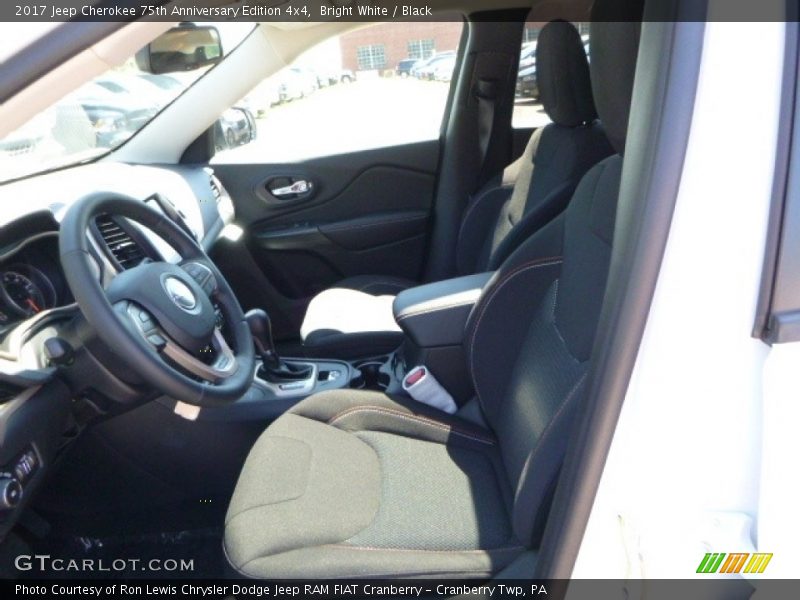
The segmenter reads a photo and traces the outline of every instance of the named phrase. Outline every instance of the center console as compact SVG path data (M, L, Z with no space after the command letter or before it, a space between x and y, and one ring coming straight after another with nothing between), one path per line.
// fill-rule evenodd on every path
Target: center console
M484 288L494 273L488 272L450 279L410 288L398 294L393 303L394 318L405 334L405 341L399 352L397 363L400 380L413 366L424 365L433 373L439 382L460 405L473 396L472 383L466 368L466 341L464 337L467 321Z
M332 359L290 358L279 357L273 342L269 317L263 310L250 310L246 316L260 360L254 370L253 384L245 396L234 404L218 408L205 408L193 417L205 420L235 421L256 419L273 420L309 395L336 389L371 389L393 394L405 394L403 382L410 370L417 366L424 366L459 406L469 400L474 393L466 365L466 341L464 337L467 321L483 290L494 273L481 273L418 286L401 292L394 300L393 311L395 319L405 335L403 345L393 353L350 362Z
M354 368L345 361L279 357L274 344L270 318L264 310L255 309L247 312L245 316L260 360L256 362L253 374L253 383L245 396L229 406L217 408L205 408L201 411L190 411L182 415L193 419L231 421L246 420L274 420L302 399L316 393L348 387L356 375Z

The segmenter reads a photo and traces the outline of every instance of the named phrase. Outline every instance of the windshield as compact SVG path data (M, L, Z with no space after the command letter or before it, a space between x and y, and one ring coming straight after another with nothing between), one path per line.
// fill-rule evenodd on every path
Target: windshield
M182 94L212 67L205 67L191 71L157 75L145 72L138 65L134 54L120 65L111 69L68 94L0 140L0 183L60 167L78 163L109 153L129 139L145 126L164 108ZM255 26L251 23L216 23L225 53L235 48Z

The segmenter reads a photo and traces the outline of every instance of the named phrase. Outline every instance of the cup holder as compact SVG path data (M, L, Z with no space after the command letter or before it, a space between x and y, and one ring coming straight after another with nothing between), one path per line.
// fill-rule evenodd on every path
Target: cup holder
M388 357L384 357L355 363L353 366L356 373L350 383L350 387L356 389L360 389L381 391L386 390L391 381L391 377L389 373L382 371Z

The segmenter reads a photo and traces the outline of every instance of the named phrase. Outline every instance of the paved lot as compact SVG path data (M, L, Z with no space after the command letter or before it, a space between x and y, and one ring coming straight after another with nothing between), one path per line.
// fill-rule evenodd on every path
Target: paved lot
M263 117L258 119L258 139L229 153L231 159L262 162L289 162L315 156L323 156L363 149L381 147L437 138L448 94L448 84L399 78L360 81L323 88L306 97L270 108ZM530 100L516 100L514 122L515 127L535 127L549 122L540 105Z

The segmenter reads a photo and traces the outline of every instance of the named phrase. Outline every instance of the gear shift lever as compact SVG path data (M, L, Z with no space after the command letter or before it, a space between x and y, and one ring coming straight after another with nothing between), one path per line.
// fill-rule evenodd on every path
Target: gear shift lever
M280 364L280 359L275 348L272 334L271 321L268 315L264 310L258 309L252 309L246 313L245 317L251 332L257 351L261 358L265 369L273 368L279 368Z
M271 321L267 313L260 309L252 309L246 313L245 317L249 327L257 350L262 360L262 367L259 371L259 375L268 381L275 383L305 380L312 375L313 368L309 365L290 363L281 359L275 349L271 326Z

